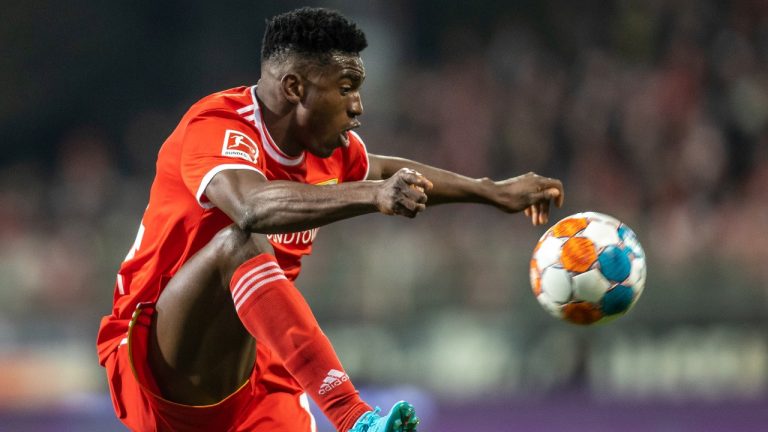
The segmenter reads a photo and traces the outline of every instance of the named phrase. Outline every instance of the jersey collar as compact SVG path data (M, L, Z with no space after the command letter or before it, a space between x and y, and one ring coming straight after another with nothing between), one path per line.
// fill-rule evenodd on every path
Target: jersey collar
M301 164L304 160L305 156L305 151L295 157L291 157L287 155L275 144L266 127L263 121L262 113L259 104L256 94L257 85L251 86L251 95L254 106L254 123L261 136L265 151L272 159L285 166L296 166Z

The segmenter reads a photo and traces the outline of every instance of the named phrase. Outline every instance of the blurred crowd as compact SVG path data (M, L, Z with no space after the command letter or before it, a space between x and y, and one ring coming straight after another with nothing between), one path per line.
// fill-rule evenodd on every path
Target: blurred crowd
M707 2L694 1L604 2L599 8L564 2L546 2L546 29L512 14L502 15L487 26L474 26L460 20L443 28L438 37L443 56L427 67L418 63L402 69L398 94L399 119L389 141L402 144L399 150L475 176L491 172L498 178L530 170L564 178L570 207L601 210L637 225L642 237L654 245L655 259L671 269L701 254L736 262L765 280L768 243L758 241L768 222L768 1Z
M648 302L638 304L638 321L681 323L688 319L768 323L768 237L768 1L525 1L451 6L435 1L372 2L367 8L345 1L327 2L359 20L372 45L363 55L367 68L362 135L371 152L408 157L469 175L500 179L531 171L563 179L567 193L566 209L554 211L553 219L578 211L594 210L614 215L635 228L649 256ZM155 13L124 14L122 30L134 32L141 48L111 54L114 58L136 56L132 62L150 62L174 50L157 68L125 70L109 79L95 76L87 94L61 96L61 100L97 107L85 117L66 116L67 109L84 112L82 107L40 110L50 117L9 115L17 99L11 90L0 101L5 142L14 146L0 160L0 319L0 348L71 339L90 349L100 316L109 313L115 272L132 241L148 195L157 149L190 103L210 92L257 81L261 19L238 17L231 26L210 24L202 1L167 9L141 1ZM299 284L328 327L343 329L346 322L368 322L397 330L417 314L447 325L445 311L488 313L549 323L527 292L527 258L541 231L487 208L447 206L433 209L413 222L369 216L322 229ZM244 35L250 42L247 60L238 66L233 46L242 52ZM37 141L29 144L12 132L15 120ZM288 9L288 4L256 7L266 15ZM169 28L158 29L143 21L157 15ZM82 77L54 80L57 85L80 85ZM189 70L165 78L150 71ZM141 98L136 80L147 81L147 96ZM103 5L82 21L102 19ZM175 83L158 95L158 80ZM346 354L353 365L366 363L350 351ZM115 93L125 78L129 95ZM241 24L255 19L253 29ZM136 11L121 3L122 12ZM19 19L34 19L30 11Z

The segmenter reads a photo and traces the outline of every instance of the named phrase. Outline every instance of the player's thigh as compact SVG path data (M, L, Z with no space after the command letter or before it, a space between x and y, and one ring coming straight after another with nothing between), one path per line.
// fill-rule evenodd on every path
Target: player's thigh
M167 394L191 395L189 400L176 400L183 403L195 402L195 387L201 387L209 393L227 395L228 391L239 386L248 375L253 364L253 340L244 328L236 313L229 289L229 281L236 268L252 257L265 252L273 253L271 246L265 236L246 233L231 225L222 230L204 247L184 264L170 280L163 290L156 304L157 312L153 319L148 349L148 359L161 389ZM193 376L196 382L191 382L188 378Z

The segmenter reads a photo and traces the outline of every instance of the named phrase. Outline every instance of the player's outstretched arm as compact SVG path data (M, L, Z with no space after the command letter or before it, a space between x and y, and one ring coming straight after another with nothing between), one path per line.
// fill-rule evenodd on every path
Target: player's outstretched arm
M433 186L428 192L428 205L447 203L479 203L492 205L504 211L512 213L524 211L534 225L547 224L550 205L552 201L559 207L563 205L564 195L563 185L560 180L540 176L534 173L529 173L516 177L500 181L493 181L487 178L475 179L417 162L401 158L376 155L369 155L370 167L368 178L372 180L386 179L402 168L411 168L430 180Z
M248 170L225 170L215 175L204 191L208 200L230 217L242 230L264 234L299 231L318 227L335 221L369 213L379 212L390 215L399 215L412 218L425 209L427 197L424 191L433 186L425 177L410 169L405 168L394 173L385 180L342 183L337 185L319 186L287 181L267 181L261 174Z

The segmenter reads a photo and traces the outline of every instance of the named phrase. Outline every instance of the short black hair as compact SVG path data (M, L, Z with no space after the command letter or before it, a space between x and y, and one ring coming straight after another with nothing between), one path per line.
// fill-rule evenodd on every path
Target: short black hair
M323 8L304 7L275 16L267 21L267 26L262 43L261 56L262 62L266 61L283 54L292 53L316 57L320 57L337 52L356 55L368 46L365 35L356 24L338 12Z

